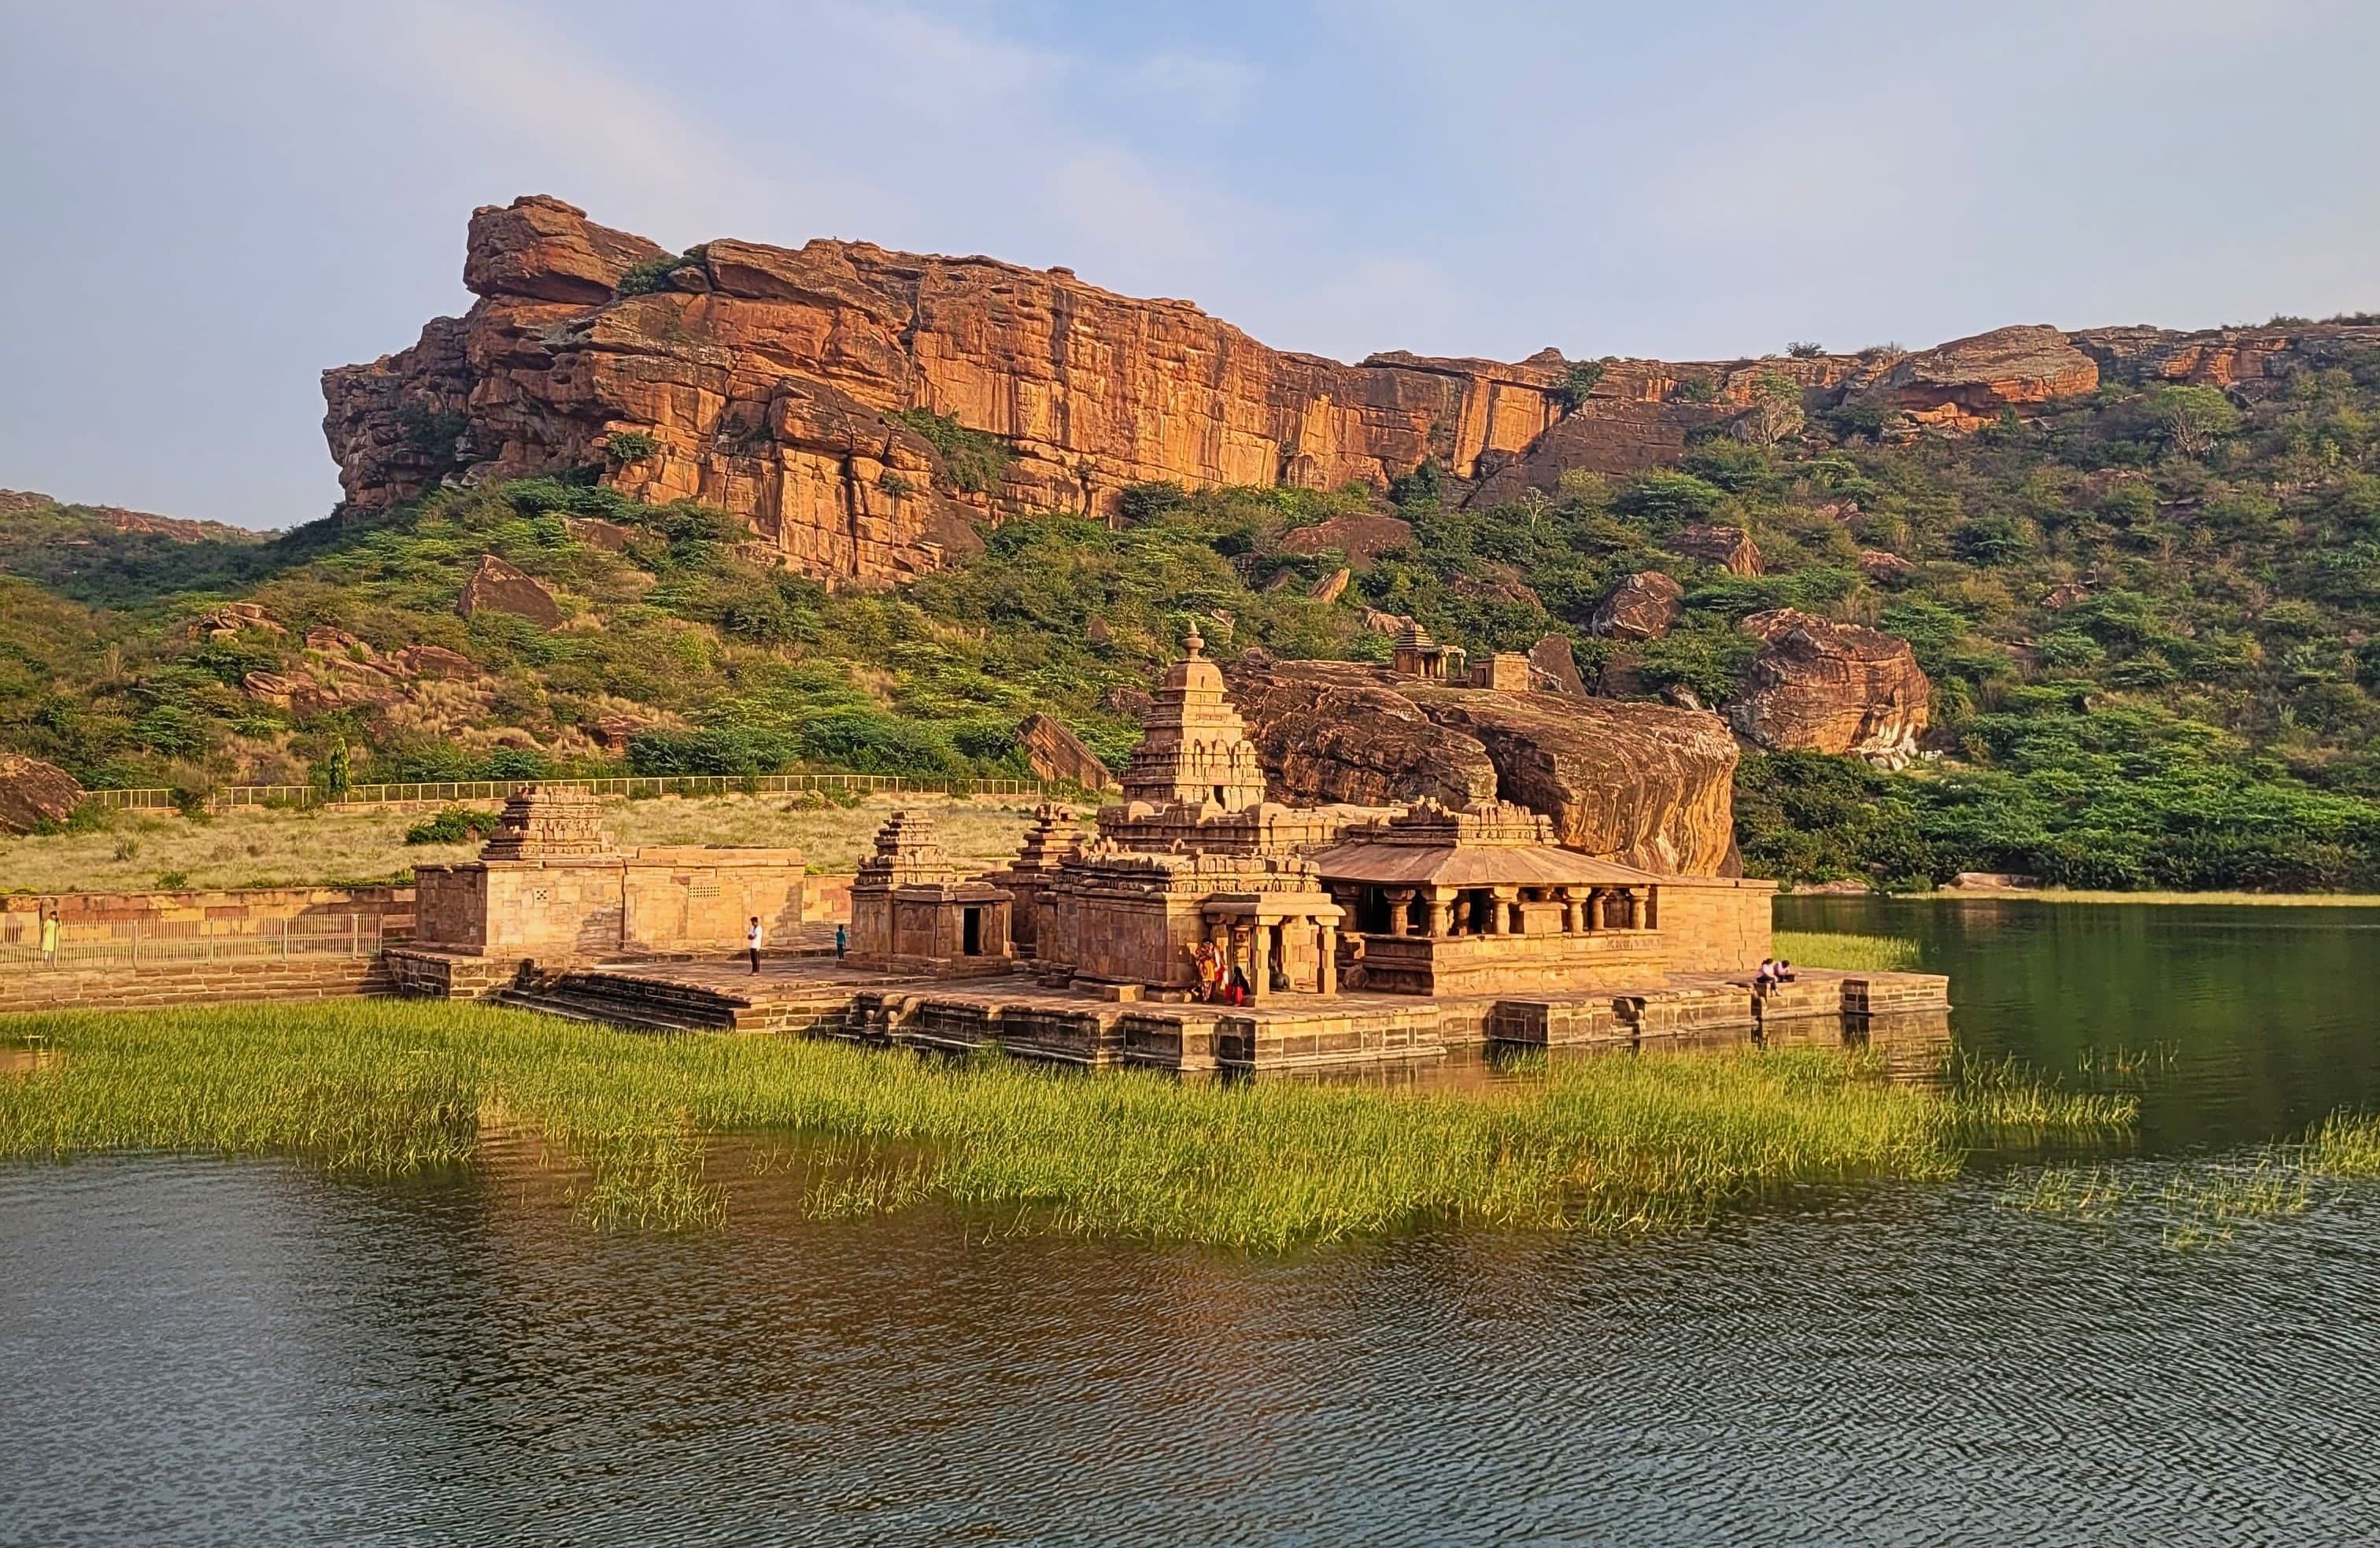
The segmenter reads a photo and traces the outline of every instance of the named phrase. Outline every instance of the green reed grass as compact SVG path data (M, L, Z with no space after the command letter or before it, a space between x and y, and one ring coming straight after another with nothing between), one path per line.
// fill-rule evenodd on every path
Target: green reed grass
M1972 1144L2120 1131L2134 1116L2128 1098L2058 1094L2008 1079L1931 1089L1890 1084L1869 1055L1813 1049L1622 1056L1564 1061L1487 1092L1421 1092L1291 1082L1189 1084L1145 1072L1083 1077L991 1057L954 1061L786 1038L642 1036L493 1008L388 1000L27 1016L0 1030L41 1036L63 1057L26 1075L0 1079L0 1155L62 1156L109 1150L302 1155L349 1173L398 1174L471 1160L483 1121L529 1129L586 1172L577 1212L601 1227L676 1230L715 1225L724 1206L709 1136L779 1133L805 1156L804 1208L818 1218L852 1218L929 1203L992 1215L1018 1228L1180 1240L1261 1252L1448 1223L1611 1232L1694 1228L1733 1202L1790 1182L1861 1178L1944 1179Z
M1916 971L1920 962L1919 942L1902 937L1845 933L1776 931L1773 937L1772 951L1798 967L1869 972Z

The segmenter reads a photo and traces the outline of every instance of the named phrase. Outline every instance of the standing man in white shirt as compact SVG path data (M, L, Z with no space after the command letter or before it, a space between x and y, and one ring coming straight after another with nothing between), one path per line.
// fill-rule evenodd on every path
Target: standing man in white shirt
M757 916L751 916L747 932L747 949L751 974L758 974L760 970L760 954L764 940L764 931L760 919Z

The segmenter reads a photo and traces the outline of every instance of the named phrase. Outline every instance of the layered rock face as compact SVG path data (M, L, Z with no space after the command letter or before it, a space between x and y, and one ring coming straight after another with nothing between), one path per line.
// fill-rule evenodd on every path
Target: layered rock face
M1931 686L1905 639L1786 609L1751 615L1742 625L1764 642L1751 664L1743 690L1729 707L1729 719L1747 741L1770 751L1809 751L1864 757L1881 767L1900 768L1913 757L1927 720Z
M819 240L795 250L717 239L639 295L614 294L628 271L667 256L644 239L598 225L563 201L537 196L474 213L464 277L480 299L464 318L434 320L413 347L373 363L325 372L326 430L350 507L365 511L403 501L455 473L503 478L600 463L605 482L642 500L696 498L747 516L797 567L830 579L892 581L973 542L969 518L1033 507L1104 512L1134 483L1383 485L1431 457L1466 477L1483 451L1518 452L1555 419L1560 360L1517 364L1381 355L1356 367L1269 349L1183 301L1135 301L1079 282L1069 272L891 252L868 244ZM996 488L960 490L926 439L887 416L920 406L1000 439L1011 454ZM636 431L653 445L622 460L611 436Z
M1434 686L1359 663L1276 660L1252 651L1226 669L1232 697L1245 720L1274 798L1298 804L1392 804L1433 798L1454 806L1491 798L1520 802L1552 819L1560 844L1645 868L1692 875L1724 874L1732 865L1731 780L1739 753L1718 717L1657 705L1580 699L1564 695Z
M2182 334L2124 328L2066 335L2046 327L2008 328L1913 355L1815 356L1694 363L1607 358L1585 387L1556 350L1513 363L1379 353L1354 366L1269 348L1184 301L1126 298L1051 271L820 239L795 250L721 238L674 260L650 240L598 224L562 200L538 195L473 214L464 279L480 298L464 317L433 319L409 349L324 373L325 431L350 509L368 513L457 478L509 478L593 466L604 483L642 501L695 498L746 517L783 562L829 582L885 584L930 569L978 544L978 524L1032 508L1111 513L1122 490L1137 482L1379 487L1433 460L1475 504L1558 488L1565 473L1631 474L1682 456L1691 436L1736 418L1782 377L1814 411L1866 393L1907 427L1962 432L2021 408L2119 379L2258 382L2380 345L2380 328L2328 325ZM948 447L892 416L915 408L991 438L999 457L954 472Z
M1874 394L1920 426L1966 432L1996 421L2004 410L2091 392L2100 384L2097 363L2056 329L2037 324L2004 328L1880 363L1852 380L1853 392Z

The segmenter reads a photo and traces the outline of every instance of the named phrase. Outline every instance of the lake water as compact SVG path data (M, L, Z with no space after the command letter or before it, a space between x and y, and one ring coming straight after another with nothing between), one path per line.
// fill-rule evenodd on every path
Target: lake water
M1984 1157L1957 1183L1798 1191L1693 1238L1622 1242L1452 1234L1263 1261L1123 1244L991 1237L939 1216L826 1227L787 1219L763 1179L740 1186L724 1232L685 1240L603 1237L573 1226L530 1160L501 1152L474 1175L403 1187L343 1183L282 1163L132 1158L0 1169L0 1543L1871 1543L2335 1542L2380 1539L2380 1185L2324 1185L2306 1212L2180 1248L2147 1203L2092 1226L1995 1206L2034 1158ZM1916 936L1929 967L1956 974L1956 1037L2076 1083L2128 1083L2143 1093L2142 1131L2105 1160L2151 1201L2166 1182L2224 1168L2341 1106L2380 1104L2380 911L1805 901L1790 903L1785 925Z

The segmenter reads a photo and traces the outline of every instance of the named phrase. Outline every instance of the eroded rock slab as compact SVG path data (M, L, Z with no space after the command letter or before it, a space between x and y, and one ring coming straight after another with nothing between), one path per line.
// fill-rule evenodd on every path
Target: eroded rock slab
M1788 609L1751 615L1742 625L1764 642L1750 666L1744 690L1729 707L1729 719L1747 741L1770 751L1810 751L1863 757L1881 767L1900 768L1913 758L1927 719L1931 685L1905 639Z
M79 781L58 767L23 755L0 753L0 832L22 833L46 823L61 823L69 817L87 793Z
M1027 717L1018 727L1017 738L1036 776L1045 780L1073 781L1092 792L1117 788L1116 779L1103 762L1063 722L1038 711Z
M549 629L562 623L563 613L557 599L538 580L496 555L484 554L473 574L467 581L458 599L458 611L465 618L490 610L518 615Z

